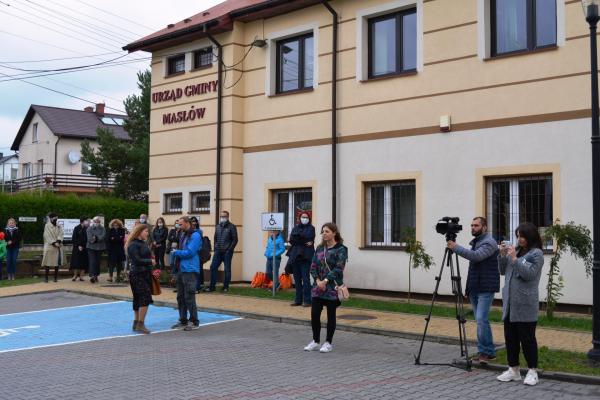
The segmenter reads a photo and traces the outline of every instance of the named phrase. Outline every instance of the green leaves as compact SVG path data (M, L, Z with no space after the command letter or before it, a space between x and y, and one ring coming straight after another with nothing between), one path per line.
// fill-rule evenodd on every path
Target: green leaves
M422 268L426 270L435 265L432 257L426 252L424 247L421 242L416 239L416 233L414 228L406 228L402 238L402 242L406 243L405 247L405 251L409 254L412 260L412 268Z
M556 220L555 224L548 228L544 233L544 240L547 241L553 240L555 245L555 252L551 260L548 274L547 293L546 301L547 305L546 313L549 318L553 318L553 313L555 309L557 300L562 296L562 291L564 287L564 279L560 272L560 268L558 264L564 252L568 250L575 259L582 260L588 277L590 276L591 272L593 257L593 243L590 235L590 231L585 225L576 225L572 220L564 225L560 225L560 220Z
M138 72L138 86L141 91L140 95L129 95L124 102L128 118L123 127L129 134L131 141L124 141L116 138L111 130L103 128L98 129L97 149L93 149L89 141L84 141L81 147L82 159L90 165L92 174L101 178L107 178L111 176L115 178L114 195L124 199L147 201L149 166L149 142L150 120L151 71Z

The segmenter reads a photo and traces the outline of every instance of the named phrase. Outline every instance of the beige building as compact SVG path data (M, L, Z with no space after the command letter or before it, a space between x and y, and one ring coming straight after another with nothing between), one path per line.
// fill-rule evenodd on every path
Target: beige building
M116 137L126 140L130 139L123 126L126 116L105 112L104 104L100 103L94 107L87 107L83 110L77 110L36 105L31 105L13 142L11 149L18 152L20 178L12 181L7 190L17 191L35 189L48 189L59 192L93 193L100 189L110 189L114 183L112 179L102 180L91 175L90 168L81 158L81 144L88 139L92 148L97 148L97 128L110 129Z
M466 245L470 239L468 225L473 215L486 215L495 238L515 241L513 232L520 221L529 220L544 229L557 219L592 225L588 28L577 0L525 0L517 2L486 0L381 0L287 1L229 0L124 47L131 51L144 50L152 53L152 97L149 206L152 219L162 215L171 224L179 214L201 214L201 226L212 235L217 210L229 210L240 231L240 242L234 257L233 280L247 280L264 267L265 236L260 231L260 212L279 211L287 213L287 226L294 224L298 210L311 210L315 227L335 218L350 250L346 274L349 287L406 292L408 255L402 251L403 232L410 227L440 265L445 245L444 237L435 232L434 223L443 216L458 216L466 227L457 240ZM591 282L580 263L566 256L561 262L565 285L563 303L591 304ZM413 291L431 293L437 270L413 272ZM540 298L544 298L548 257L540 287ZM442 284L445 294L450 292L449 279ZM217 58L222 51L221 77ZM337 31L337 51L332 39ZM327 5L338 14L334 18Z

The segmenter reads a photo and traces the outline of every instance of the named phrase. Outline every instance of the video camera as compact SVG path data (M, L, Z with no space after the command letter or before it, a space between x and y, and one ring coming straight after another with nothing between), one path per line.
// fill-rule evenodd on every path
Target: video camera
M462 225L459 224L459 217L442 217L436 225L436 232L446 236L446 241L456 241L457 234L462 230Z

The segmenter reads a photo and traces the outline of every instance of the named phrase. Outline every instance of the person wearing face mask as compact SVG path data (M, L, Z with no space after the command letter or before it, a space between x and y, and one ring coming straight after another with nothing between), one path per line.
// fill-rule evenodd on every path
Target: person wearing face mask
M95 216L86 232L87 238L87 247L89 263L89 267L90 283L97 283L100 272L100 260L102 252L106 249L106 231L99 216Z
M5 236L7 244L7 272L9 280L15 280L16 266L21 240L21 235L14 218L8 218L7 225L5 231Z
M296 292L295 299L291 306L297 306L304 305L304 307L310 307L312 302L310 276L310 268L314 253L314 240L316 235L314 226L310 222L310 218L308 213L302 213L300 216L300 223L295 225L290 234L289 241L291 246L287 253L288 259L286 270L290 269L293 274Z
M78 281L84 281L81 274L87 272L88 268L87 241L87 236L86 231L90 222L87 217L80 217L80 224L74 228L72 236L72 242L73 246L70 264L70 268L73 272L73 276L72 281L80 280Z
M48 283L49 268L54 267L54 282L57 282L59 266L63 265L65 259L64 257L63 246L64 232L62 226L58 225L58 215L54 213L50 213L48 216L48 221L45 226L43 235L44 243L43 257L41 265L45 270L45 282Z
M498 265L498 246L491 234L487 232L487 220L483 217L475 217L471 223L471 234L475 237L470 243L471 249L465 248L449 240L446 246L459 256L469 260L469 267L465 293L471 303L477 324L477 331L478 353L473 357L473 361L477 361L485 363L496 359L496 350L493 342L492 331L488 319L489 312L491 308L495 293L499 291L500 283Z
M152 230L152 247L157 265L157 268L164 269L165 263L164 258L168 234L168 230L166 226L165 221L162 217L159 217L156 222L155 226Z
M173 292L177 293L176 282L177 278L178 266L179 261L174 256L174 250L177 250L182 233L181 224L181 220L176 220L173 228L169 231L167 239L166 253L169 254L169 259L171 278L171 283L174 287Z
M210 284L208 288L204 289L205 293L215 291L218 269L223 262L224 270L223 292L228 292L231 279L231 266L234 250L238 242L238 238L236 226L229 221L229 211L222 211L220 214L220 221L215 230L214 241L214 252L210 269Z
M121 272L123 268L123 262L125 259L125 251L124 247L125 243L125 230L122 222L118 219L114 219L109 223L110 229L108 233L107 247L108 259L109 277L108 282L113 282L113 274L116 269L116 278L117 282L121 282Z

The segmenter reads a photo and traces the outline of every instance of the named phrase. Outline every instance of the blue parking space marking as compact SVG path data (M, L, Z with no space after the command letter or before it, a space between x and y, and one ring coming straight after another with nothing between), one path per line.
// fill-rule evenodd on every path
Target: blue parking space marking
M0 353L38 348L55 346L120 337L138 336L139 334L131 330L133 315L131 303L124 301L112 302L11 314L0 315ZM154 333L169 331L171 326L178 321L178 311L172 308L151 306L146 319L146 327ZM201 326L209 325L241 319L230 315L200 312L199 317Z

